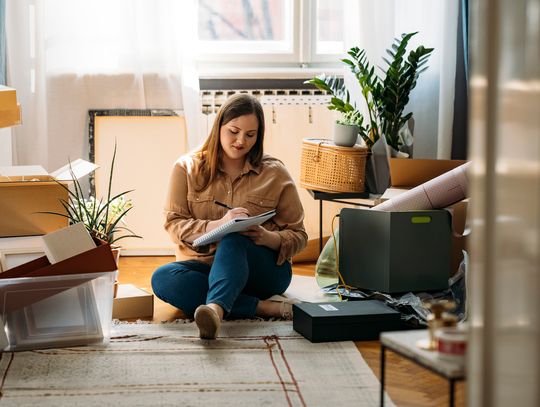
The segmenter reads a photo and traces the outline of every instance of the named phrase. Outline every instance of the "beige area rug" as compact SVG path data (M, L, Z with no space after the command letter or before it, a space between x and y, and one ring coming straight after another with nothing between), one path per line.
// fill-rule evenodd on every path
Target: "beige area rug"
M203 341L198 338L196 326L192 323L146 324L121 324L115 326L110 344L104 347L79 347L11 353L3 353L0 360L1 392L0 406L209 406L377 406L379 402L379 382L364 361L352 342L341 342L312 344L294 331L291 322L245 321L232 321L223 323L221 339L213 341Z

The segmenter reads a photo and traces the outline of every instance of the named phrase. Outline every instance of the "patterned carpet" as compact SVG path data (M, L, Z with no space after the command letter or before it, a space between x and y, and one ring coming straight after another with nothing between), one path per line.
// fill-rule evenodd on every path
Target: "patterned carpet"
M235 321L223 323L220 340L204 342L198 338L196 326L192 323L146 324L122 324L114 326L110 345L103 347L78 347L10 353L3 353L0 360L1 390L0 406L144 406L346 406L377 406L379 402L379 382L364 361L352 342L341 342L312 344L296 333L289 322ZM389 407L394 405L387 398Z

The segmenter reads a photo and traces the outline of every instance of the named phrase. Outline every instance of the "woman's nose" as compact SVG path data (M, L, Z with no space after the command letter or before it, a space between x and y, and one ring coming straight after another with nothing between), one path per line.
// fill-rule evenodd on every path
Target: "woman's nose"
M238 133L237 137L236 139L237 143L244 144L245 140L245 135L242 133Z

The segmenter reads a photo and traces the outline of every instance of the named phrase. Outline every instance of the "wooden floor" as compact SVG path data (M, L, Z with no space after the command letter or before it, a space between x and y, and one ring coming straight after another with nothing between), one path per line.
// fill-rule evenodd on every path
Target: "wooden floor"
M400 407L415 407L448 406L448 382L440 377L393 353L388 350L387 355L386 370L387 390L394 403ZM121 257L119 269L119 282L133 284L151 293L150 277L153 271L159 266L175 260L171 257ZM378 341L365 341L355 343L362 355L377 377L379 377L379 364L380 350ZM175 308L155 298L153 322L169 321L184 317ZM315 263L296 263L293 268L294 273L299 275L314 276ZM458 383L456 387L456 406L465 406L465 383Z

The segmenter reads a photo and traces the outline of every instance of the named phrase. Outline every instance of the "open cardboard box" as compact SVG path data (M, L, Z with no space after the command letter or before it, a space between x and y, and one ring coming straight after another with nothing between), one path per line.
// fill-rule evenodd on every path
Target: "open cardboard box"
M466 160L450 160L428 159L391 158L389 161L391 182L392 187L405 188L411 188L415 187L455 168L466 163Z
M0 237L7 237L41 235L45 234L67 226L69 220L60 216L38 213L42 212L49 212L66 213L60 200L68 201L68 192L59 182L66 186L73 180L69 164L50 174L41 166L16 166L0 167L0 221ZM82 159L78 159L70 164L75 178L79 179L95 170L98 166Z

